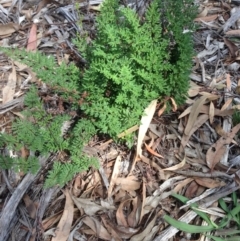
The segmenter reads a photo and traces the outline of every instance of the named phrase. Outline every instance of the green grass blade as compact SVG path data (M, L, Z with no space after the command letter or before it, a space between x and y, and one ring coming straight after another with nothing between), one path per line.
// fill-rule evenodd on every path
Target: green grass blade
M213 225L203 226L191 225L181 221L179 221L167 215L164 215L164 220L172 226L182 231L189 233L202 233L211 231L215 230L214 226Z

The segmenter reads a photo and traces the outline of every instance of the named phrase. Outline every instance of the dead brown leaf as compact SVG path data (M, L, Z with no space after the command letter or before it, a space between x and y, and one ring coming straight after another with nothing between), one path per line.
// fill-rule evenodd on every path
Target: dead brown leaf
M208 114L202 114L204 115L200 115L195 122L190 132L189 131L189 135L186 135L184 134L181 141L181 144L183 148L187 145L188 141L194 132L208 120L209 116Z
M37 210L36 204L33 202L27 194L26 194L23 196L23 200L24 202L29 215L32 219L35 219Z
M194 177L194 180L200 185L204 187L211 188L221 187L226 185L227 184L222 181L217 179L207 178L200 178Z
M195 181L194 182L192 178L191 177L192 181L189 186L188 186L184 195L188 198L191 199L194 197L195 197L197 191L199 186Z
M189 135L190 132L200 112L201 108L207 99L209 97L205 96L201 96L200 98L196 100L197 101L193 104L192 108L192 112L191 110L188 121L186 126L184 132L185 135Z
M134 191L139 189L141 185L141 182L138 180L137 180L135 176L128 176L126 177L120 177L116 178L115 183L117 185L121 185L121 189L128 191Z
M4 24L0 24L0 37L4 37L5 36L13 33L19 30L20 29L20 25L16 23L10 22L11 23Z
M224 42L227 46L228 47L230 52L231 58L235 59L238 55L238 47L231 41L226 38L222 38L224 39Z
M52 237L51 241L65 241L67 240L70 233L73 220L74 208L73 202L71 197L67 188L66 187L64 194L65 192L66 200L64 209L63 214L55 232L56 236L54 237Z
M144 143L146 148L148 151L149 152L153 155L159 157L160 158L164 158L164 157L156 152L149 147L151 146L149 146L145 143Z
M221 158L224 154L228 145L231 143L236 134L239 130L240 128L240 124L238 124L228 133L220 138L219 140L208 149L206 156L206 161L209 168L210 168L212 172L215 166L220 160Z
M141 207L141 205L142 207L141 202L138 196L136 196L136 197L132 199L132 210L130 214L128 215L127 220L129 226L133 228L136 228L140 218Z
M126 227L126 228L129 227L125 216L125 210L129 210L130 208L130 206L132 199L128 199L120 203L119 207L118 208L116 213L116 217L118 225L120 225Z

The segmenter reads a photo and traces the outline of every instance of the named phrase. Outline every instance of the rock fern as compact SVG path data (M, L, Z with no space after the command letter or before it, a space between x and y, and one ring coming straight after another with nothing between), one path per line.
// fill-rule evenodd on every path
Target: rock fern
M178 104L183 103L189 86L188 77L192 62L193 50L191 31L194 30L193 21L196 11L192 0L153 0L146 12L145 16L140 19L136 12L127 7L120 6L118 0L105 0L101 9L101 13L97 17L97 32L96 37L90 45L80 36L74 40L81 53L85 58L87 62L86 68L80 71L75 65L57 64L53 57L45 56L40 53L26 53L25 51L4 49L3 51L13 59L19 60L29 66L43 82L47 84L50 90L60 96L74 108L79 110L82 115L65 134L62 130L65 122L72 120L70 116L66 114L55 115L47 113L43 103L40 98L36 87L32 87L25 97L25 110L23 114L24 118L14 122L12 126L12 133L1 133L0 138L0 145L6 149L18 152L24 147L32 153L28 158L14 158L3 152L0 158L0 167L6 169L13 167L17 170L30 171L36 171L38 167L36 153L43 155L47 153L62 153L66 156L66 160L55 161L44 186L48 187L58 184L62 186L77 173L87 169L92 165L97 166L97 160L84 154L82 150L84 145L97 133L103 133L113 137L130 127L138 123L145 107L154 99L162 99L166 97L173 97ZM84 94L85 98L81 98Z

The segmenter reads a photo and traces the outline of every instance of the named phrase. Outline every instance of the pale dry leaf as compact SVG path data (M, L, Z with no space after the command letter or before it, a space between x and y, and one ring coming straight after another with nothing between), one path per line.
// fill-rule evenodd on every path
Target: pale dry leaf
M139 128L138 138L137 143L137 151L136 156L140 156L141 158L142 152L142 148L141 148L143 141L144 138L150 124L153 116L154 115L157 103L157 100L153 100L146 109L145 108L144 114L141 119L141 124Z
M231 90L231 83L230 74L226 74L226 80L227 88L230 92Z
M93 217L87 217L89 216L82 218L83 223L85 223L89 228L93 230L93 231L97 237L104 240L108 240L110 241L112 237L111 236L104 226L95 218Z
M180 183L176 185L173 190L176 194L177 193L183 189L184 187L185 189L187 185L193 181L193 178L188 178L184 180L180 182L178 182Z
M160 229L160 225L155 225L157 226L154 226L150 232L143 240L143 241L147 241L154 240L154 238L156 234L159 230Z
M108 198L110 197L114 186L116 184L116 180L121 170L121 157L119 154L115 161L113 170L109 186L108 191Z
M223 111L227 109L228 109L228 108L231 104L233 100L233 98L228 98L224 105L222 106L221 111Z
M12 100L13 100L15 92L16 87L17 77L16 70L14 66L12 66L12 71L9 75L7 85L3 88L2 93L3 97L2 102L2 104L4 104Z
M77 198L73 196L72 197L72 198L75 204L78 208L79 209L81 209L82 208L85 213L86 214L90 216L91 216L95 214L99 211L101 210L105 210L105 208L97 204L90 199L84 198Z
M67 188L66 187L64 194L65 192L66 200L64 209L63 214L55 232L55 237L52 237L51 241L65 241L67 240L70 233L73 220L74 208L73 202L71 197Z
M130 240L131 241L142 241L151 231L155 223L157 216L158 215L155 215L151 222L147 225L143 231L138 234L134 235Z
M13 33L19 30L20 29L20 25L16 23L10 22L11 23L4 24L0 24L0 36L5 36Z
M194 19L195 22L204 22L202 21L207 22L211 22L218 18L218 14L216 14L212 15L203 17L199 17Z
M136 177L132 175L132 176L123 177L119 177L115 179L115 184L117 185L121 185L121 189L128 191L134 191L139 189L141 185L141 182L138 180L136 180Z
M167 107L166 103L164 103L164 104L158 112L158 115L159 117L163 114Z
M175 101L171 96L170 99L172 103L172 111L175 112L177 111L177 105Z
M17 61L12 62L18 67L18 72L27 72L29 74L30 78L30 79L32 83L37 82L38 79L36 74L31 70L32 69L28 67L28 66Z
M218 95L203 91L202 90L199 94L203 96L206 96L209 101L211 101L219 99L220 96Z
M127 239L131 238L131 236L132 236L139 231L141 227L136 228L134 229L135 228L126 227L118 225L116 225L116 227L118 234L122 237L120 238Z
M157 104L157 100L153 100L146 109L145 108L144 114L141 119L141 124L139 128L137 144L137 148L136 155L133 162L130 173L131 173L135 166L136 162L140 156L141 159L142 153L142 146L143 140L150 124L156 109Z
M61 219L62 213L64 211L60 211L56 213L49 217L45 218L42 222L42 226L43 230L46 230L52 227Z
M100 202L101 206L107 210L115 210L116 209L115 206L111 205L112 204L108 202L110 201L105 201L101 199Z
M203 11L200 12L197 16L197 18L203 17L207 16L209 8L208 10L208 7L204 7Z
M185 135L189 135L190 132L200 112L201 108L207 99L208 98L205 94L204 96L202 96L197 100L196 101L193 105L192 107L192 111L190 113L188 121L186 126L184 132Z
M189 114L192 110L192 107L194 106L188 106L190 107L186 108L178 118L179 119L180 119Z
M209 113L209 121L211 125L213 123L214 115L214 105L212 101L210 102Z
M170 167L168 168L162 169L165 171L173 171L178 170L183 167L186 163L186 158L184 157L182 161L178 164Z

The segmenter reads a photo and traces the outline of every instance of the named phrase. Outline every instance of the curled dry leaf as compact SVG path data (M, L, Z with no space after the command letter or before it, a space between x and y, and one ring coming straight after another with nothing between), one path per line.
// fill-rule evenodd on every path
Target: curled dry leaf
M238 124L228 133L227 133L223 136L214 144L208 149L206 156L206 161L209 168L210 168L212 172L215 166L220 160L221 158L224 154L228 145L231 143L236 134L239 130L240 128L240 124Z
M116 228L116 224L115 226L112 221L110 221L108 217L106 216L108 215L101 215L101 219L104 225L109 233L115 241L122 241L122 239L118 233Z
M99 211L101 210L105 210L105 208L97 204L90 199L84 198L77 198L73 196L72 197L72 198L75 204L78 208L79 209L83 209L84 213L91 216L95 214Z
M148 234L149 236L149 234L153 228L157 217L157 216L156 214L150 223L149 223L143 231L138 234L134 235L130 240L131 241L141 241L145 239Z
M141 124L139 128L138 138L137 143L137 150L135 158L132 165L131 172L129 173L131 173L135 166L135 164L139 157L141 158L142 154L142 147L143 140L150 124L152 119L155 112L156 107L157 103L157 100L153 100L146 109L145 108L144 114L141 119Z
M119 207L118 208L116 213L116 217L118 225L124 226L124 227L128 228L129 226L126 219L125 215L125 211L123 210L129 210L132 199L128 199L120 203Z
M130 214L128 215L127 220L128 223L130 227L134 228L137 227L138 222L139 222L140 217L141 205L142 207L141 202L138 196L136 196L136 197L132 199L132 210Z
M177 111L177 105L175 101L171 96L170 99L172 103L172 111L175 112Z
M186 161L186 160L185 156L184 159L178 164L168 168L162 169L165 171L173 171L177 170L181 168L185 165Z
M164 158L164 157L156 152L149 147L151 146L149 146L145 143L144 143L146 148L148 151L149 152L153 155L159 157L160 158Z
M92 229L96 236L100 238L101 239L105 240L109 240L110 241L112 238L108 231L107 230L97 219L93 217L87 217L89 216L82 218L83 223L87 225L90 229Z
M128 191L134 191L139 189L141 185L141 182L137 180L135 176L129 176L125 177L119 177L115 179L115 184L117 185L121 185L121 189Z
M165 102L161 109L159 109L158 114L158 116L161 116L163 114L167 107L166 103Z
M221 187L226 185L227 184L222 181L217 179L207 178L200 178L194 177L194 180L200 185L208 188L212 188Z

